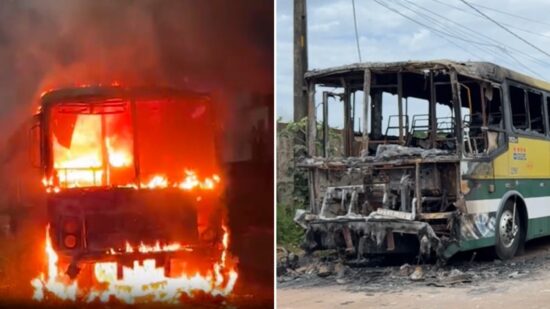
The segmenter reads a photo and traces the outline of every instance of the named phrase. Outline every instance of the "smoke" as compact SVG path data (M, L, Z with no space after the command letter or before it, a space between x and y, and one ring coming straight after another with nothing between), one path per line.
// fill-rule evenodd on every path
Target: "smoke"
M0 127L9 134L36 108L39 95L44 90L71 85L109 83L116 81L124 85L156 84L228 93L246 89L251 92L270 93L273 83L273 6L271 1L209 1L99 0L0 0L0 98Z
M87 84L109 84L116 81L122 85L161 85L207 92L214 94L217 112L230 127L225 129L230 132L249 132L253 124L234 117L251 104L237 98L258 94L268 96L273 94L273 1L231 1L219 0L203 1L181 0L0 0L0 150L0 172L6 182L0 181L0 190L11 190L11 178L21 165L29 165L26 144L29 120L37 107L40 94L48 89ZM225 145L231 149L239 146L227 146L235 143L230 139Z

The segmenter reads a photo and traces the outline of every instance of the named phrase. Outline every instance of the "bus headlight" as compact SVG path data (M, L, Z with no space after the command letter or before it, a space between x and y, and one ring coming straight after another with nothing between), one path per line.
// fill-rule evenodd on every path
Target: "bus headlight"
M65 235L63 243L66 248L71 249L75 248L77 244L77 239L75 235L69 234L67 235Z

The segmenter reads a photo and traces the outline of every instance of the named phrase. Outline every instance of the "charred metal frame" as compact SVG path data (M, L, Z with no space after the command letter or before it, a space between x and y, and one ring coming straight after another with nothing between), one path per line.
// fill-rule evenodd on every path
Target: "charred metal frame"
M481 163L487 162L507 149L507 143L497 145L497 149L488 152L487 90L497 88L502 112L501 127L489 129L505 137L512 132L507 89L508 80L529 84L534 84L531 78L489 63L461 63L443 60L424 62L365 63L308 72L305 76L308 92L309 112L307 130L309 158L304 158L299 166L309 170L310 188L310 211L298 211L294 220L307 229L305 248L311 250L341 246L347 252L358 252L365 253L377 251L371 248L365 252L365 240L375 239L378 247L384 242L379 237L386 238L386 252L398 250L395 246L400 233L417 235L421 255L435 252L439 258L446 259L458 250L460 219L467 214L461 183L470 176L461 170L461 162ZM408 121L408 97L415 97L410 87L405 95L404 75L413 73L424 77L426 95L428 110L427 148L422 149L407 147ZM392 87L397 95L398 131L395 149L386 145L382 148L371 139L381 134L381 92L371 90ZM328 151L328 98L341 95L345 106L343 131L344 143L343 158L331 156ZM462 108L469 108L470 113L474 112L473 99L480 105L474 108L481 113L481 129L485 151L473 156L465 147L465 136L462 125ZM315 85L344 88L342 93L323 92L323 124L322 157L317 157L316 136ZM448 104L451 109L451 137L445 139L454 146L442 152L439 147L436 107L438 103ZM359 90L363 90L362 129L360 140L360 154L355 150L351 98ZM378 85L376 79L383 73L395 74L396 79ZM342 192L337 197L340 203L334 203L333 212L327 212L329 200L335 191ZM443 94L445 101L439 102L436 87L441 85L450 87L448 92ZM384 151L405 151L403 156L384 157ZM471 82L476 85L480 97L472 98ZM439 179L445 179L446 186L442 188ZM373 205L370 201L380 201L381 205ZM550 121L545 119L548 133ZM343 207L346 201L350 201L349 207ZM357 176L345 178L344 174ZM361 209L357 214L351 209ZM406 101L405 112L403 105L404 97Z

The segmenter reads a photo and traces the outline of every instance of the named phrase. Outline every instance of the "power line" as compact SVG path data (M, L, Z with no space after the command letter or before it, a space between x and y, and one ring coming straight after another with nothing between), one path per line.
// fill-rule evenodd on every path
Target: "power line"
M478 4L472 4L472 5L490 10L511 16L515 17L516 18L535 23L541 24L543 25L550 26L550 23L547 23L539 21L522 16L509 13L485 6ZM477 14L472 13L464 11L463 8L452 4L450 4L441 0L431 0L445 6L459 10L465 13L478 16Z
M550 26L550 23L548 23L532 19L522 16L504 11L479 4L475 3L477 4L471 4L474 6L479 7L492 11L502 14L506 15L520 19L527 21L544 25Z
M525 57L530 59L532 61L546 66L550 66L550 63L546 62L523 51L505 44L499 43L505 46L505 48L515 52ZM478 17L479 18L484 18L474 12L466 11L465 12L464 8L456 6L443 2L440 0L431 0L445 6L455 9L463 13ZM514 28L521 31L528 31L523 29L511 26L510 24L500 23L507 26L511 28ZM503 49L503 47L499 47L499 50L508 55L511 53L508 51ZM539 35L543 36L545 35L535 33L531 31L530 33ZM546 38L550 38L550 37L546 36Z
M517 38L526 44L532 47L542 53L550 57L550 54L546 52L534 44L530 42L518 35L516 33L509 29L504 26L497 21L493 19L489 16L476 8L475 6L471 5L468 1L464 0L459 0L463 3L470 7L470 8L494 23L496 25Z
M524 28L518 27L514 25L500 21L501 24L513 29L541 37L548 39L550 39L550 35L549 35L542 33L538 33ZM483 18L474 12L466 11L462 8L442 1L440 0L431 0L441 5L458 10L459 11L466 14L478 17L479 18ZM518 18L520 18L541 24L550 26L550 24L544 23L529 19L524 17L518 16ZM480 5L475 4L478 6Z
M550 39L550 35L542 33L538 33L533 31L522 28L517 27L509 24L503 23L502 24L510 28L516 29L516 30L534 35L548 39Z
M355 0L352 0L353 16L354 21L355 35L357 47L359 62L362 62L361 55L359 39L358 32L356 15L355 2Z
M386 5L377 0L374 0L375 2L400 15L405 18L410 20L415 23L420 25L425 28L429 29L440 34L462 41L469 43L477 44L482 45L488 46L492 46L492 44L490 44L482 42L475 41L444 31L430 26L413 18L402 13L397 10Z
M466 5L474 10L504 30L522 41L540 52L550 57L550 54L518 35L507 28L501 24L497 21L493 19L489 16L485 14L481 11L472 5L468 2L464 0L459 0L462 2Z
M405 0L408 3L420 9L428 12L434 15L439 17L447 22L459 27L468 30L466 31L457 29L458 33L466 36L471 35L475 36L483 40L494 42L491 47L500 52L514 61L518 65L537 76L541 77L539 74L532 70L518 59L511 54L507 49L515 50L513 48L509 47L502 43L482 33L480 33L466 26L449 19L433 11L419 5L418 5L411 1ZM445 28L445 25L440 22L436 19L430 16L415 10L400 3L400 5L410 10L416 14L424 17ZM486 48L485 45L480 45L477 47L492 55L494 55L491 49ZM531 56L518 50L516 51L521 54L527 57ZM503 62L510 64L507 60ZM539 59L534 58L535 62Z
M462 47L447 38L446 36L450 36L449 35L425 24L414 19L385 4L381 2L378 0L373 0L373 1L391 11L427 29L429 29L433 31L435 35L436 35L442 38L451 44L455 46L460 49L462 49ZM469 54L475 58L477 58L482 59L479 56L467 50L464 51Z

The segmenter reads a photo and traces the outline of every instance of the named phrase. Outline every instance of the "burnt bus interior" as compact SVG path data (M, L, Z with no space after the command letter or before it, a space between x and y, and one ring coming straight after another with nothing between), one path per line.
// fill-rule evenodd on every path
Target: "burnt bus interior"
M43 134L42 153L45 176L61 188L129 186L131 184L139 185L150 182L159 173L169 180L176 180L182 177L184 168L192 169L206 176L216 172L216 161L214 126L208 107L207 97L195 95L180 95L141 90L131 96L121 91L111 90L112 94L107 94L105 89L98 89L96 93L74 96L68 95L58 99L48 96L44 105L43 120L45 127Z
M317 134L323 157L328 155L324 150L327 143L328 107L333 102L342 102L344 117L342 131L342 139L345 145L341 154L345 157L365 155L363 151L364 124L368 125L368 155L375 155L378 145L392 144L427 149L434 148L459 152L457 130L464 130L462 151L468 156L484 155L492 150L489 145L494 146L485 132L484 128L503 129L501 90L499 85L460 75L456 76L459 84L461 108L459 113L454 103L449 72L445 69L414 72L391 72L391 70L377 71L373 69L370 73L369 92L368 101L364 97L365 78L363 71L347 72L311 80L318 88L331 88L331 91L322 91L322 113L317 113L322 124L322 131ZM371 107L365 112L363 105L366 101ZM525 117L526 113L522 111L517 117ZM456 126L457 120L461 126Z
M373 214L408 220L428 222L438 238L451 236L450 223L457 210L464 206L462 202L460 160L485 161L505 148L505 124L503 94L500 84L459 73L450 66L429 63L422 65L373 65L323 71L312 71L306 75L309 102L308 147L310 158L300 165L310 170L310 211L318 221L348 223ZM354 252L363 231L351 230L345 224L341 233L327 233L324 227L321 238L306 232L306 245L309 249L339 246ZM339 157L329 154L329 117L341 101L344 115L342 130L343 151ZM395 252L404 247L395 245L398 240L393 238L383 245ZM536 130L541 122L535 119L526 130ZM416 234L420 225L405 229L404 233ZM321 98L321 111L314 112L316 98ZM322 229L313 218L309 230Z

